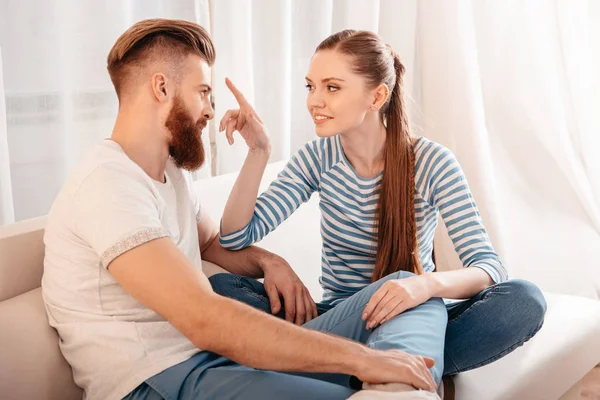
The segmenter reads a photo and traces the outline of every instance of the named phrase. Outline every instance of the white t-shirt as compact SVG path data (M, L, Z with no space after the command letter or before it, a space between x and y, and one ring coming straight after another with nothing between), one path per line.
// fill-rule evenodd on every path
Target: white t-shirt
M75 382L85 390L85 399L98 400L122 398L151 376L187 359L199 351L191 342L166 320L137 301L119 285L107 269L111 261L128 250L157 238L169 237L198 269L202 269L197 229L200 213L200 205L194 192L190 174L178 168L169 160L165 170L166 184L153 180L127 156L116 142L106 140L90 151L70 176L57 197L48 216L44 239L46 247L42 290L50 325L57 329L63 354L72 367Z

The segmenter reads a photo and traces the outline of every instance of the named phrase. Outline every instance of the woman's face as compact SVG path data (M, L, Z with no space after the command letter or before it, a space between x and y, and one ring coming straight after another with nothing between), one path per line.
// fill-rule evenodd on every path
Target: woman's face
M363 123L365 116L372 107L375 96L375 89L369 89L364 77L355 73L351 69L352 57L333 50L323 50L316 53L312 58L306 79L308 92L307 101L307 108L315 124L316 134L320 137L328 137L355 129Z

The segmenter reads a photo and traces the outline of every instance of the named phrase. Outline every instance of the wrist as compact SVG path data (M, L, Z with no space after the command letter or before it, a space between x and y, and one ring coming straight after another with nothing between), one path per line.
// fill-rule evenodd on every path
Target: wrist
M263 272L263 276L267 274L267 273L272 267L276 263L272 262L276 256L276 255L265 250L264 249L256 248L257 250L254 259L254 265L258 268Z
M249 149L249 150L248 154L251 155L262 158L264 158L268 159L270 155L271 151L271 146L269 142L261 147L257 147L254 149Z
M354 350L344 358L341 358L339 367L341 371L346 374L360 378L365 370L369 368L376 356L377 351L363 345L357 344L356 348L351 349Z
M438 274L434 272L427 272L421 275L421 276L424 281L427 288L427 292L430 298L435 297L441 297L440 294L442 290L442 285L438 278Z

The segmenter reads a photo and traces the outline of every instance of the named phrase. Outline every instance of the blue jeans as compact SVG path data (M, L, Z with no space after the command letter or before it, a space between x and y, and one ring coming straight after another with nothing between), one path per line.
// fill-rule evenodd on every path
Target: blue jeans
M439 298L435 298L394 318L372 331L367 331L360 315L373 293L387 280L405 278L412 274L399 272L373 283L334 307L324 304L318 304L319 317L305 324L305 328L328 332L364 343L371 347L381 349L397 349L434 358L437 364L430 370L438 385L442 375L451 375L487 364L507 354L532 337L541 327L546 308L545 300L537 287L527 281L513 280L492 286L468 300L447 306ZM201 352L190 360L170 368L147 381L130 394L130 399L151 398L199 398L232 399L285 398L319 398L344 399L352 394L350 376L339 374L283 374L256 370L238 365L222 357L206 352ZM229 274L218 274L209 279L217 293L243 302L269 313L270 305L262 284L256 280Z
M347 399L354 391L351 382L361 384L345 374L309 373L279 373L256 370L236 364L231 361L208 352L201 352L191 359L170 368L149 379L130 394L127 399L174 399L178 398L227 399L246 399L250 400L268 398L305 399ZM438 385L443 371L444 355L444 340L448 313L441 298L434 298L399 315L373 330L366 330L366 324L361 318L364 308L373 294L386 280L404 278L413 274L405 272L398 272L368 286L333 308L323 305L319 308L323 314L305 324L304 327L348 338L378 349L397 349L432 357L437 364L430 370ZM266 311L269 307L261 282L229 274L212 276L211 281L217 292L237 299Z
M444 363L443 375L451 375L477 368L490 363L506 355L533 337L542 326L546 309L546 303L542 293L535 285L527 281L515 279L491 286L469 299L446 305L448 321L445 338ZM270 312L269 300L261 283L253 279L229 274L217 274L210 278L214 291L222 295L236 299L266 312ZM320 315L333 307L326 304L316 304ZM284 318L283 312L277 316ZM382 281L391 278L386 276ZM380 281L368 287L376 285ZM304 325L309 327L310 323Z

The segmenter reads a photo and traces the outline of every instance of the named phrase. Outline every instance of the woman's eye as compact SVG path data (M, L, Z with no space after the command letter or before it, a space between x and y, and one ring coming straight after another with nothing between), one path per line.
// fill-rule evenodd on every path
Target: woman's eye
M327 89L329 92L334 92L340 89L339 88L339 87L331 85L329 85L328 84Z
M311 86L313 85L307 84L304 86L308 89L307 90L311 91L313 87Z

